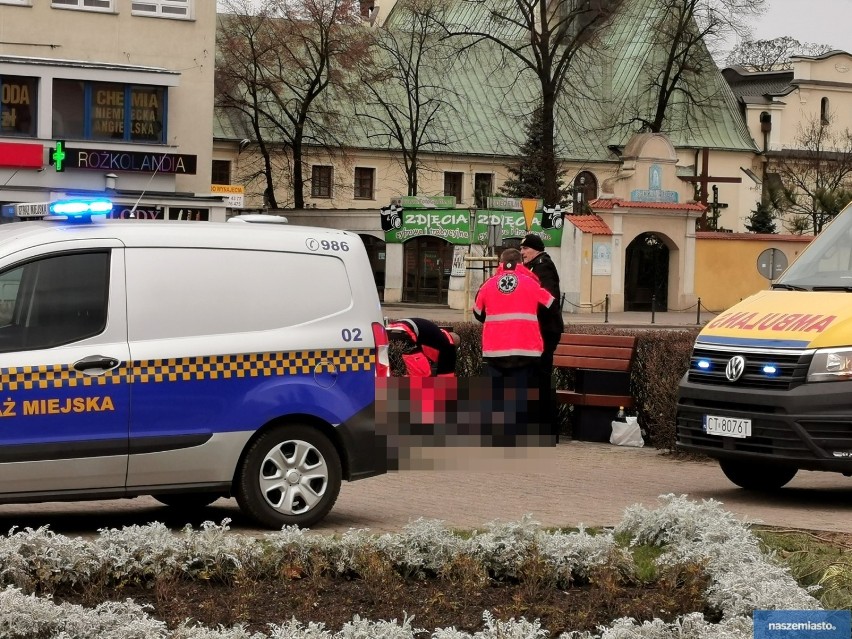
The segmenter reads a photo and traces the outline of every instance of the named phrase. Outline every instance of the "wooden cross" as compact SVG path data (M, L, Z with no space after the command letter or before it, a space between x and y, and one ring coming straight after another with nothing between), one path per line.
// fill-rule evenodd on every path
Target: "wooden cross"
M741 183L743 178L737 177L717 177L709 175L709 148L702 148L702 165L701 172L698 176L680 177L684 181L700 185L699 200L706 207L708 204L708 185L714 183ZM703 230L708 229L707 220L707 212L705 209L699 221L699 227Z

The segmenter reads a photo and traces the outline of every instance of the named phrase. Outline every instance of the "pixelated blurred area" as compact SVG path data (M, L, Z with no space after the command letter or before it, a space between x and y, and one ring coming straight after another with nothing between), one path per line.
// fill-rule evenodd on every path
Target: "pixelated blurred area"
M426 471L507 472L529 474L535 473L542 474L564 474L564 468L558 464L555 447L526 446L528 447L494 447L490 448L474 447L416 447L405 449L405 455L398 455L396 466L389 471Z
M541 425L537 388L518 387L511 378L393 377L381 379L377 384L376 413L376 432L387 440L388 470L421 468L426 458L422 449L528 449L555 446L555 435ZM432 452L428 459L443 458L448 465L459 459L458 455L436 455ZM480 457L507 459L506 455L496 456L492 454Z

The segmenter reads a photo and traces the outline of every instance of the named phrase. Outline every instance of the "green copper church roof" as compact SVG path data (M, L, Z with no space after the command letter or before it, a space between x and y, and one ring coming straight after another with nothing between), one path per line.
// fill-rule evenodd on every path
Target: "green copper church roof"
M563 160L584 163L617 161L611 147L623 147L638 128L625 122L630 114L640 107L648 118L653 96L647 91L648 76L644 73L660 50L648 36L648 23L660 9L658 0L627 0L599 40L578 52L575 68L557 101L556 128L559 155ZM427 151L441 154L515 157L525 137L525 126L541 95L537 76L492 42L482 41L464 51L437 62L424 72L425 81L443 87L439 95L447 103L439 112L434 125L446 144ZM675 147L756 152L729 87L707 51L707 71L696 84L708 99L706 107L688 111L683 104L673 104L668 112L667 133ZM375 105L354 104L344 96L333 100L344 112L345 119L353 123L344 144L353 149L393 150L394 146L382 133L377 123L357 116L357 112L383 116ZM463 0L451 0L449 15L457 24L491 24L480 3ZM221 114L214 121L214 137L242 139L239 123ZM404 12L393 10L382 28L393 30L405 23ZM385 97L404 102L407 98L401 87L389 85Z

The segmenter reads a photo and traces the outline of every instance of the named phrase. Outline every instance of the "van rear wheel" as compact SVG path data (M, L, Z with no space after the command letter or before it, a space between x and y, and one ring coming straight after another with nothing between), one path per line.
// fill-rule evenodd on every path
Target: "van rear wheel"
M332 508L339 493L342 477L341 461L334 446L325 435L315 428L302 425L272 427L251 444L237 475L236 497L242 510L257 521L271 528L280 528L286 525L308 527L320 521Z
M797 473L798 468L782 465L726 460L719 460L720 467L727 478L736 485L748 490L763 491L777 490L787 484Z

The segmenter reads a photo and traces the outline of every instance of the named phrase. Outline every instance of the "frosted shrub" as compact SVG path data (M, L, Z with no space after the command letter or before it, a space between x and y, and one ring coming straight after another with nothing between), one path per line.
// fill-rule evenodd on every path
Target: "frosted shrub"
M414 639L414 635L424 630L411 627L411 617L405 617L400 625L395 620L387 621L376 621L362 620L357 614L351 622L345 623L340 632L334 635L335 639Z
M758 540L752 535L744 523L738 521L716 501L692 502L684 496L665 495L660 498L665 505L653 512L637 505L627 509L624 519L615 530L632 535L632 543L665 544L668 549L658 559L658 564L669 565L690 562L702 562L712 582L708 590L708 603L721 611L726 619L749 614L755 609L816 609L820 607L819 602L799 587L786 568L774 562L760 551Z
M259 539L230 533L227 519L218 525L206 521L198 531L186 526L179 535L168 531L162 524L101 531L96 541L70 540L45 529L13 531L0 539L0 578L7 587L0 592L0 638L117 639L408 639L425 632L413 627L413 618L385 621L354 619L337 633L331 633L321 624L303 624L295 619L280 625L271 625L267 633L250 633L242 626L212 629L187 624L171 632L134 602L107 602L93 609L55 603L49 598L26 595L24 591L47 591L61 584L144 582L162 576L182 575L195 578L228 580L246 571L269 574L286 563L321 566L343 575L357 570L359 559L378 554L404 575L440 573L444 564L462 554L475 557L497 578L518 578L530 558L552 568L561 587L603 565L630 571L632 556L616 544L613 531L590 536L586 531L546 533L528 516L516 523L492 523L466 540L454 534L441 522L417 520L399 534L373 535L367 530L351 530L340 536L317 535L289 527ZM713 501L694 502L667 494L656 511L637 506L629 508L614 533L629 535L633 543L664 545L660 564L701 563L710 578L708 602L722 612L722 623L708 623L700 613L686 615L669 624L657 619L642 623L622 618L595 633L565 633L561 639L751 639L752 631L750 616L754 609L814 609L820 606L808 593L799 588L786 570L761 552L758 543L745 526ZM501 622L485 611L483 629L472 636L454 628L434 629L432 639L542 639L548 635L538 621L516 620Z
M269 635L270 639L332 639L333 635L325 628L324 624L320 623L311 622L306 625L294 619L281 625L271 625Z
M25 595L18 589L11 586L0 592L0 635L6 639L31 639L35 637L55 637L59 639L155 639L168 637L165 624L149 616L142 607L132 602L105 602L92 609L66 603L55 605L51 599Z
M99 550L104 563L104 573L115 583L133 582L139 583L160 575L170 575L179 572L181 562L174 533L161 523L157 522L143 526L129 526L122 529L99 529L99 536L93 545Z
M405 526L402 532L397 534L384 534L377 539L377 548L381 550L404 577L419 577L438 574L442 567L461 554L469 551L470 545L467 541L454 534L442 521L419 519Z
M546 639L549 635L548 631L542 628L538 620L531 622L525 619L516 620L513 618L505 622L496 619L490 612L486 611L483 615L484 629L472 635L476 639Z
M474 534L470 541L472 555L481 560L490 573L497 578L519 578L519 568L528 555L537 545L538 535L540 531L539 523L532 519L530 515L526 515L518 522L490 522L487 526L487 531Z
M667 623L659 619L638 623L632 618L622 618L614 621L610 627L601 629L600 636L589 632L573 632L561 634L559 639L627 639L753 639L753 626L750 617L740 617L715 624L707 622L701 613L692 613L682 617L671 623Z
M268 635L257 633L252 633L247 630L242 625L238 625L231 628L220 627L215 629L209 629L199 625L184 625L170 635L171 639L266 639ZM289 636L301 637L299 634ZM289 635L282 635L283 638Z
M197 578L227 581L243 568L245 563L250 567L255 567L263 551L253 537L228 534L230 519L224 519L220 526L208 521L203 523L200 531L194 531L190 525L184 526L179 555L183 558L181 568L186 575Z
M21 531L11 530L8 536L0 539L0 585L14 585L31 589L37 585L43 591L51 591L61 584L69 584L73 585L87 582L93 574L97 572L101 565L101 561L89 544L83 542L80 538L72 539L56 534L44 526L37 529L27 528Z
M555 569L559 587L566 588L577 579L588 579L592 569L604 566L616 567L623 574L630 574L634 566L632 556L617 544L611 532L607 531L597 535L591 535L581 528L579 532L556 532L549 534L543 533L538 536L537 543L543 555Z
M699 502L691 501L684 495L678 496L670 494L659 497L663 504L660 508L650 510L638 504L626 509L622 520L615 529L615 533L627 533L631 535L634 543L653 545L669 545L702 540L717 541L729 539L733 530L747 530L746 526L735 518L733 514L723 509L721 503L712 499Z

